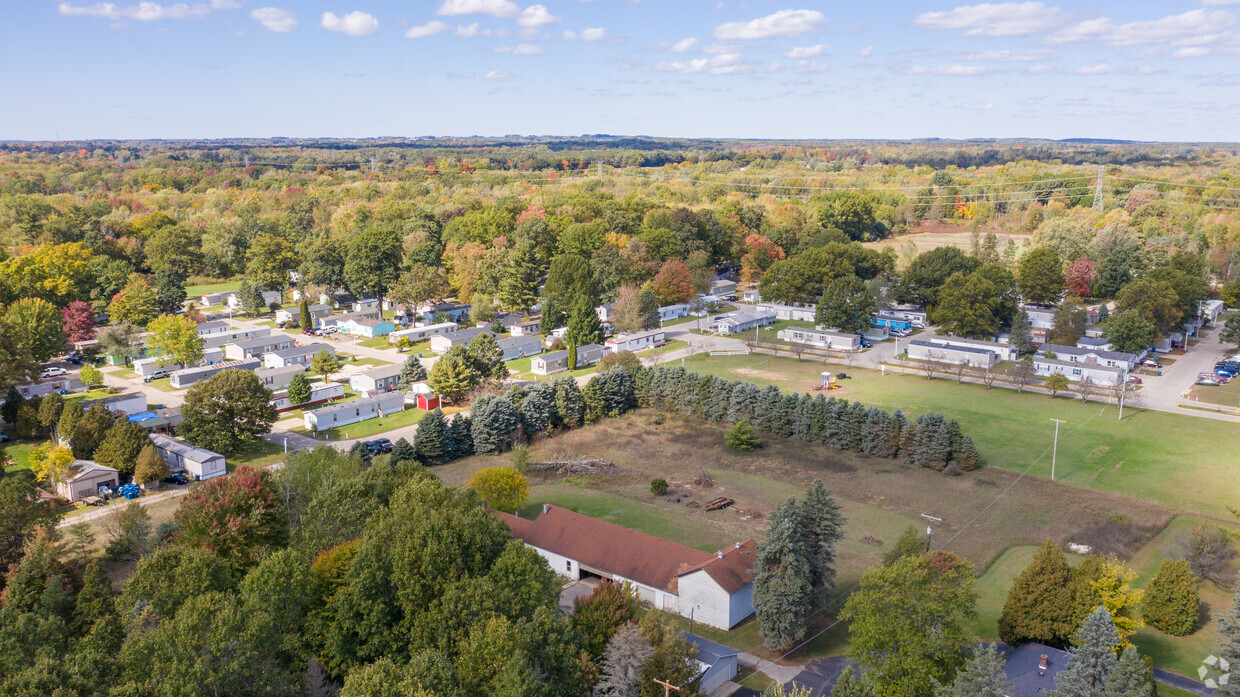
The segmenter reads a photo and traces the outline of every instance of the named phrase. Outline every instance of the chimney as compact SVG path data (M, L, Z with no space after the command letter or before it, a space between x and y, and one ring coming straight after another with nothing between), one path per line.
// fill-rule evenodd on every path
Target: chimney
M717 557L718 559L722 559L723 557L723 551L721 550L719 551L717 551Z
M549 513L549 508L550 508L548 503L544 503L542 511L544 515L545 514Z
M1045 675L1048 667L1048 654L1041 654L1039 662L1039 675Z
M735 542L735 547L736 549L740 549L742 545L743 544L739 541Z

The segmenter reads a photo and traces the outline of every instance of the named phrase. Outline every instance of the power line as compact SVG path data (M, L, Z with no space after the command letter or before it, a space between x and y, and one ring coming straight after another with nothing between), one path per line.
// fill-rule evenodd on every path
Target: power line
M1165 186L1195 188L1198 189L1218 189L1230 191L1240 191L1240 187L1230 187L1206 184L1205 185L1154 180L1143 179L1123 176L1112 176L1113 179L1143 183L1157 184Z

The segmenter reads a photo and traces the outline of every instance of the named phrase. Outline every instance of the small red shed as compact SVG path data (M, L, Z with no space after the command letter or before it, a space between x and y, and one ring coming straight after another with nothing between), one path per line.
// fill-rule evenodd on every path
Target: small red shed
M439 395L431 394L417 394L417 407L420 409L429 411L441 406L441 399Z

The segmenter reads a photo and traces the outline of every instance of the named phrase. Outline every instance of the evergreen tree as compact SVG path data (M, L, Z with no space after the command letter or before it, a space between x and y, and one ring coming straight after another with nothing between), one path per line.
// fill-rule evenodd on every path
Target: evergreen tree
M506 267L500 280L498 299L500 305L505 311L525 313L538 300L538 282L541 271L534 246L530 244L521 244L510 256Z
M464 347L454 346L435 362L428 379L428 384L438 393L454 403L478 385L479 376L473 370L472 363Z
M950 686L940 685L935 688L935 697L1004 697L1015 693L1013 686L1006 679L1005 666L1006 658L990 643L978 651L967 661Z
M812 570L805 553L804 534L799 523L800 513L796 499L788 498L771 516L764 540L760 545L755 565L753 596L757 617L765 644L769 649L777 651L786 650L804 636L813 598Z
M398 389L404 391L409 390L412 384L416 382L425 382L428 378L427 372L416 354L411 354L405 361L401 369L398 385Z
M86 414L79 401L75 401L66 404L62 410L59 420L57 421L56 430L60 441L64 444L68 442L72 437L78 424Z
M310 401L312 394L312 389L309 380L306 376L305 372L301 371L293 375L290 380L287 390L287 394L290 406L296 406L304 404Z
M555 406L554 410L556 425L566 428L578 428L584 423L585 407L581 391L573 377L565 376L555 380L553 384L555 391Z
M620 628L609 641L603 655L599 682L596 687L596 693L602 697L637 697L641 689L644 666L655 651L643 635L640 628L633 622Z
M520 415L509 400L491 395L486 395L475 402L471 411L473 450L479 454L497 454L510 448L515 434L520 426Z
M1173 636L1185 636L1191 634L1197 623L1200 607L1200 599L1197 589L1197 581L1185 559L1164 559L1142 598L1142 615L1147 624Z
M1154 687L1151 683L1151 675L1150 670L1136 648L1130 645L1123 650L1114 669L1107 678L1105 687L1102 693L1102 697L1151 697L1154 693Z
M603 330L595 308L588 298L582 296L572 306L569 317L565 339L566 343L571 346L583 346L589 344L598 344L603 342Z
M734 382L715 377L709 402L706 407L706 418L714 422L720 422L727 418L735 384Z
M548 383L536 383L521 401L520 410L525 427L527 435L531 436L536 433L549 432L556 417L555 410L556 393L554 387Z
M829 400L824 441L827 446L836 450L842 450L846 448L848 440L849 403L845 400Z
M847 666L842 672L836 681L831 692L831 697L873 697L873 690L865 683L857 677L851 666Z
M472 433L472 420L469 416L457 415L449 422L449 438L450 448L447 459L456 459L474 454L474 447Z
M971 437L966 435L962 439L960 446L953 454L954 460L958 468L963 472L973 471L980 465L980 456Z
M845 448L853 452L862 452L863 438L867 409L861 402L853 402L847 414Z
M97 449L104 441L109 431L115 422L115 417L101 402L97 401L85 412L71 432L73 456L78 459L91 459ZM67 433L62 431L61 435L62 439Z
M361 441L357 441L349 450L349 457L358 460L366 467L370 465L372 457L371 451Z
M1009 335L1009 343L1015 347L1021 356L1032 354L1036 349L1036 345L1033 340L1031 330L1031 321L1026 311L1022 308L1017 314L1012 324Z
M895 409L892 413L887 422L887 437L889 457L895 458L901 455L902 439L906 425L908 423L901 410Z
M791 436L802 442L810 442L812 435L812 413L814 400L806 393L802 393L797 400L795 409L792 414L792 431Z
M1115 671L1117 664L1115 648L1121 641L1110 615L1105 608L1099 607L1086 620L1077 632L1073 646L1073 657L1055 679L1056 689L1051 693L1053 697L1102 697L1108 677Z
M389 463L394 466L406 462L417 462L417 452L415 447L402 437L393 446L389 459Z
M1212 655L1228 662L1231 671L1235 672L1240 664L1240 588L1238 588L1227 611L1223 613L1213 613L1213 617L1218 627L1218 632ZM1220 685L1216 691L1216 697L1240 697L1240 680L1230 680L1227 685Z
M115 599L116 595L103 563L98 560L92 560L85 568L82 583L82 587L77 596L73 616L74 624L80 632L85 632L98 621L114 617L115 613Z
M828 602L830 593L835 584L835 567L836 547L843 538L845 519L837 501L825 487L821 479L815 479L807 488L804 499L800 505L800 525L805 536L806 554L811 573L810 581L816 603Z
M779 410L782 399L779 389L773 385L765 387L761 394L758 410L758 418L752 422L758 429L771 433L775 433L779 416Z
M427 464L438 464L445 461L448 450L447 442L448 438L446 425L441 409L437 408L425 414L419 421L417 430L414 436L413 449L419 460Z
M927 552L927 539L919 528L915 525L909 525L901 534L889 549L884 554L882 562L884 566L892 566L903 558L920 556Z
M237 291L237 295L241 308L242 312L252 315L256 315L268 310L263 304L261 291L260 287L247 281L243 281L240 285Z
M916 422L906 422L901 431L900 438L900 445L899 449L901 462L905 464L913 464L917 463L919 438L918 430Z
M818 394L814 398L810 408L810 440L816 442L825 442L829 415L830 403L822 394ZM831 398L832 403L835 398Z
M311 316L309 307L308 294L303 291L299 306L298 326L302 329L310 329L314 327L314 321Z
M1027 641L1034 641L1060 647L1067 646L1074 630L1071 602L1071 570L1063 551L1052 540L1048 539L1043 542L1030 563L1014 580L998 622L999 638L1005 643L1014 646Z

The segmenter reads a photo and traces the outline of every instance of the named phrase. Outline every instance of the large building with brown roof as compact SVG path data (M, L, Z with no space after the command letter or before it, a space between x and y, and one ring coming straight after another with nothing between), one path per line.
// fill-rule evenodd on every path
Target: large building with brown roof
M543 556L556 573L574 580L594 576L634 585L641 600L657 608L691 617L696 621L722 629L729 629L753 613L752 594L753 567L758 545L752 541L741 542L712 554L691 548L552 505L544 505L542 514L532 520L500 512L493 512L510 527L512 534Z

